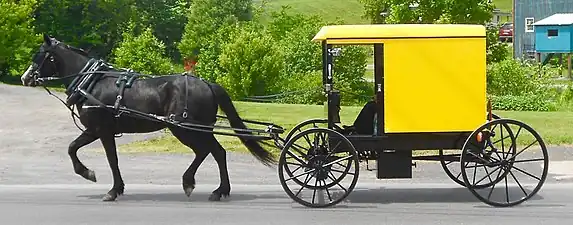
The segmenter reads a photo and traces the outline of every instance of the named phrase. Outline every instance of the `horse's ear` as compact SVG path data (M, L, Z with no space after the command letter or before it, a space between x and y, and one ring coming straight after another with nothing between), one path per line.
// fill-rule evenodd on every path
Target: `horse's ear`
M51 45L51 38L46 34L43 35L45 44L49 46Z

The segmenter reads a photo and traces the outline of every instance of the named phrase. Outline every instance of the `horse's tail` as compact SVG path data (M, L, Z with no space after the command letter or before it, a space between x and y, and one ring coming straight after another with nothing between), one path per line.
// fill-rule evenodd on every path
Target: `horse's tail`
M211 84L212 89L215 96L220 107L226 115L230 123L233 128L242 129L247 129L247 128L240 117L230 97L226 91L223 87L217 84ZM253 155L266 166L270 166L276 162L272 154L267 150L265 150L255 138L245 137L239 136L239 138L243 144L247 147L251 154ZM241 134L253 134L248 131L235 131L236 133Z

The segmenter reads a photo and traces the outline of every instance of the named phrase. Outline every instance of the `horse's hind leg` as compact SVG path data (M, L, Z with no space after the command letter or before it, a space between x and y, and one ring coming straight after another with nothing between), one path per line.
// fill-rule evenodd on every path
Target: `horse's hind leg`
M194 159L188 168L184 173L182 177L182 186L185 194L189 197L194 189L196 183L194 178L198 168L207 156L209 153L209 148L207 148L203 142L203 137L204 139L206 133L200 132L196 132L184 130L180 128L170 128L172 133L179 141L193 150L195 154L195 158Z
M87 167L78 159L77 153L80 148L85 146L95 141L98 137L92 135L84 132L69 144L68 153L72 162L75 173L90 181L96 182L96 178L95 173L91 170L87 169Z

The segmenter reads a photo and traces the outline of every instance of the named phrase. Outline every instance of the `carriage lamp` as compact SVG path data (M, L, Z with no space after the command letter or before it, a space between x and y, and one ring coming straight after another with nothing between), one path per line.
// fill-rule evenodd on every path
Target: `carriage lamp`
M483 138L483 133L482 132L478 132L476 136L477 142L480 143L482 142Z

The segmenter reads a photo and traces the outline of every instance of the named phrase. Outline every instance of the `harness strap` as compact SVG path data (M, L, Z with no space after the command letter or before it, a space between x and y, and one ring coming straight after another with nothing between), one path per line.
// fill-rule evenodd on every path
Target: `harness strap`
M188 113L188 80L187 73L183 73L185 77L185 103L184 110L182 116L185 119L187 119Z

